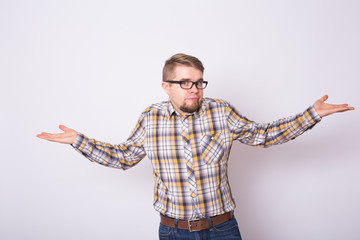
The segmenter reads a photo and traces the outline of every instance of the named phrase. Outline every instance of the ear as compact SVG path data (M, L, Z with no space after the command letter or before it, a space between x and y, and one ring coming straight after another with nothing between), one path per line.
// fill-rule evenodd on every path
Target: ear
M170 95L170 91L169 93L170 89L169 90L170 86L169 83L165 82L162 82L162 87L167 94Z

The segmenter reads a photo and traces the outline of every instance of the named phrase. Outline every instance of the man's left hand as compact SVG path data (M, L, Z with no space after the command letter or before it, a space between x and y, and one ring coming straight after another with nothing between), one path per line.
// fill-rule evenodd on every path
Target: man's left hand
M324 117L331 114L339 112L343 112L351 110L353 110L356 108L348 106L348 104L338 104L340 105L332 104L328 104L324 102L328 99L328 95L326 95L314 102L314 107L316 111L319 115L320 117Z

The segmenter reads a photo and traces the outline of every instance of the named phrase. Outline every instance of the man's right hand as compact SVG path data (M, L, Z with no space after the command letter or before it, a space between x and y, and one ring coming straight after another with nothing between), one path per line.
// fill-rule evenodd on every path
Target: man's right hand
M75 130L68 128L67 127L63 125L59 125L59 128L63 131L65 132L61 133L55 133L55 134L43 132L42 133L37 135L37 137L50 141L67 144L73 144L75 141L78 134Z

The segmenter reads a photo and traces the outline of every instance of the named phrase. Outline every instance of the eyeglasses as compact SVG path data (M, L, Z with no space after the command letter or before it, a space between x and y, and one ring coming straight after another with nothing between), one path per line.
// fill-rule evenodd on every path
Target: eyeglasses
M189 81L179 81L167 80L166 82L179 84L182 89L190 89L195 85L197 89L205 89L208 83L208 81L199 81L195 82Z

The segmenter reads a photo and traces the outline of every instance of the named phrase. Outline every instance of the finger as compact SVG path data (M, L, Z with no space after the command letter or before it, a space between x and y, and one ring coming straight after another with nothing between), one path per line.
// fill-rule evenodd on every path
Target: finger
M335 109L341 108L348 107L348 104L327 104L328 108L332 108Z
M45 132L41 132L43 133L37 135L37 137L43 137L41 138L45 137L49 137L50 134Z
M348 105L344 106L340 108L338 108L342 111L355 110L355 108L354 107L346 106Z
M46 137L42 134L37 134L36 137L44 139L46 139Z
M42 134L41 132L41 136L48 139L57 140L57 139L59 140L64 139L69 137L69 134L65 133L47 133L43 132Z
M54 141L54 139L49 135L51 134L44 133L40 133L42 134L38 134L37 137L43 139L50 141Z
M347 106L347 103L344 107L344 105L340 106L340 105L334 108L331 112L332 113L343 112L351 110L354 110L355 108Z
M345 109L354 110L354 108L350 106L347 105L349 104L341 104L337 105L333 105L333 107L336 109Z
M43 139L54 142L65 143L69 143L69 141L72 141L72 137L67 134L62 134L64 133L59 134L41 133L42 134L38 134L37 137Z
M68 128L65 126L61 124L60 123L59 127L61 130L66 131L70 130L72 129Z
M328 95L325 95L319 99L321 102L325 102L328 98Z

